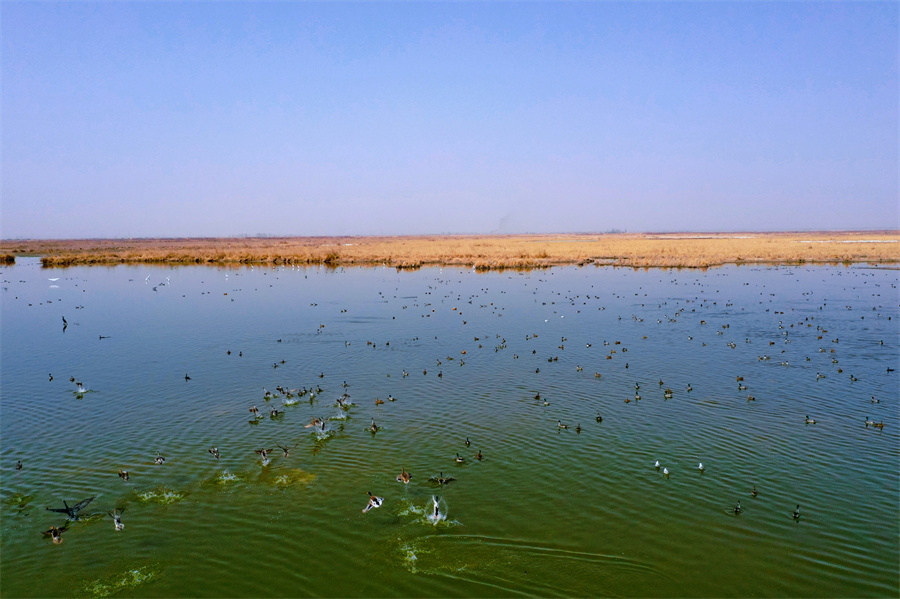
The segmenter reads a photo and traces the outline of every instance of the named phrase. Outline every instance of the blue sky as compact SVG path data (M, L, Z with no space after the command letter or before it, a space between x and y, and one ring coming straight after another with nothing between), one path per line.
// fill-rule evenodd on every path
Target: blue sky
M898 65L900 4L894 2L496 3L2 2L2 237L95 237L566 232L861 229L900 228L898 193Z

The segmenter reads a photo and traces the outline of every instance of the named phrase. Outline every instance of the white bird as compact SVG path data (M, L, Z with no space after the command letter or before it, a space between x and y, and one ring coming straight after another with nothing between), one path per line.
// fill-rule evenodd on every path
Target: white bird
M657 459L654 466L657 470L661 467L659 462Z
M703 462L699 463L698 469L702 472L706 469L704 467L702 463Z
M667 468L664 468L663 470L663 474L668 477L669 476L669 472Z
M368 505L362 510L363 514L374 508L381 507L384 498L375 496L370 492L368 492L369 498Z

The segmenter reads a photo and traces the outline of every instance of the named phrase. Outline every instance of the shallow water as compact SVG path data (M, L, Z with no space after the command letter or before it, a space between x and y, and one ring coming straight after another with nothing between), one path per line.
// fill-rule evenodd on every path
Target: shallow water
M430 269L402 273L389 268L315 269L100 267L45 270L33 259L2 269L0 371L2 586L3 596L723 596L898 596L900 515L898 413L900 348L898 270L861 267L725 267L704 272L575 267L523 273ZM66 518L43 509L97 496L82 515L125 508L121 533L107 515L71 523L58 547L40 534ZM278 387L322 389L314 396L265 398ZM365 514L369 491L385 501ZM440 500L441 519L429 518L433 495ZM345 391L354 405L344 412L335 403ZM307 425L315 417L326 418L325 433ZM408 486L395 480L402 467L413 475ZM272 448L267 467L254 450ZM454 477L443 487L429 478ZM78 395L72 376L88 390Z

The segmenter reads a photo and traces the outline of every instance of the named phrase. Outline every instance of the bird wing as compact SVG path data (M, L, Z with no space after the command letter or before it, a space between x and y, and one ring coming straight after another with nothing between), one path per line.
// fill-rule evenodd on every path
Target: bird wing
M80 511L93 501L95 497L91 497L77 503L71 508L74 514Z
M70 512L70 510L65 508L51 508L47 507L46 510L48 511L66 514L68 515Z

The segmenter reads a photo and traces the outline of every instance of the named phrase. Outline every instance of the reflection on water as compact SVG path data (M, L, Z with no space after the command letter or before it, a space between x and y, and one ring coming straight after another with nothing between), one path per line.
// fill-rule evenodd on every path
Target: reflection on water
M479 273L449 268L400 272L390 269L71 268L48 273L26 258L2 272L0 512L3 592L7 596L260 596L360 596L609 595L649 596L896 596L900 516L898 417L898 270L856 267L729 267L702 272L577 267L528 272ZM44 509L96 496L57 546L40 534L66 517ZM107 513L124 509L125 530L116 533ZM384 499L379 508L361 514L370 493Z

